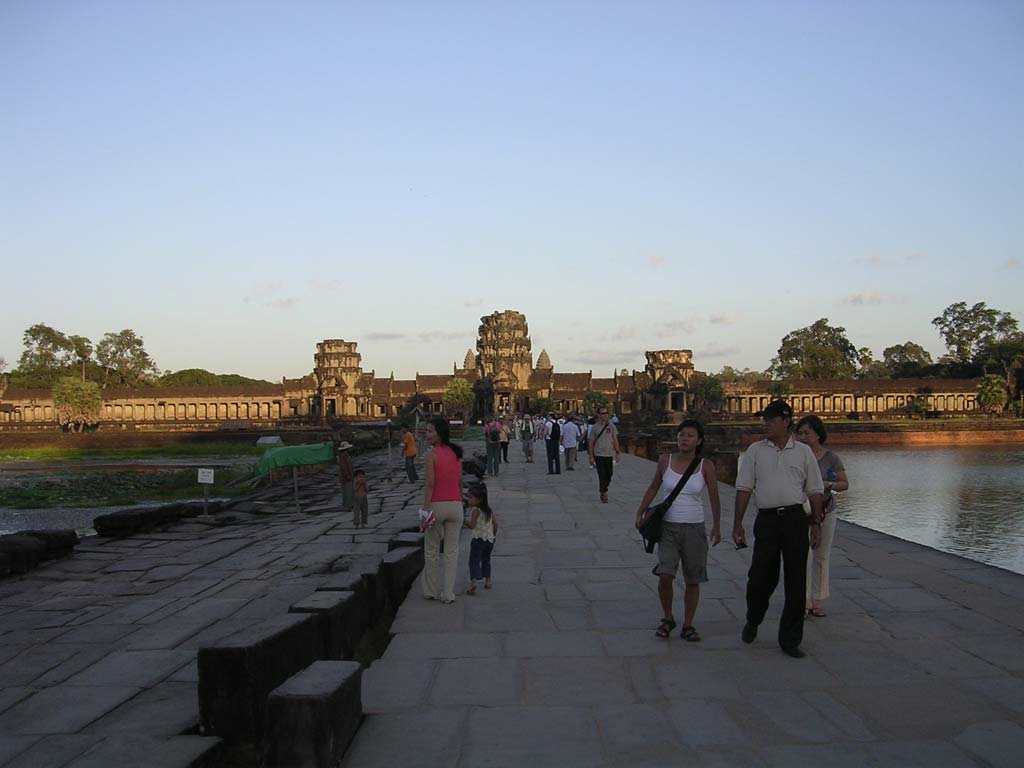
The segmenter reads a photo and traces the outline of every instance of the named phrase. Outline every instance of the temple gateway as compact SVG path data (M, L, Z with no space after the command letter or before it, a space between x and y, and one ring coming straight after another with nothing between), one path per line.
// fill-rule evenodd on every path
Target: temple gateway
M538 399L550 399L558 412L581 411L586 393L601 392L617 414L629 414L643 410L683 413L693 404L689 385L695 372L690 349L645 351L646 365L642 371L612 370L609 377L594 376L594 372L558 372L545 349L534 360L526 317L520 312L508 310L481 317L475 351L469 348L461 365L455 361L449 374L418 374L412 379L384 378L363 370L356 342L329 338L316 345L313 374L294 379L283 378L280 384L194 387L105 388L99 423L158 428L214 428L227 422L267 428L322 419L383 420L396 415L415 400L429 413L445 414L443 396L452 378L463 378L473 385L489 380L495 410L502 413L535 412ZM953 414L976 411L976 380L871 380L795 381L790 399L797 412L813 412L823 416L845 416L851 413L880 414L906 409L915 399L926 398L929 409ZM7 389L0 378L0 428L57 428L57 415L49 389ZM751 385L726 384L723 417L751 417L771 400L767 383Z

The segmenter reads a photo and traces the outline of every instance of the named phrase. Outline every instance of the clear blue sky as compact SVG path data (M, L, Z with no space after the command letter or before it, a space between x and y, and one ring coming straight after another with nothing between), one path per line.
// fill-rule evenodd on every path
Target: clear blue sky
M943 352L931 320L953 301L984 302L1024 319L1024 3L1016 2L441 2L62 2L7 0L0 5L0 251L3 308L0 355L16 364L23 330L37 321L94 339L128 326L140 333L161 369L200 367L273 379L309 372L316 341L336 337L359 341L365 368L401 376L444 372L474 344L480 315L511 307L527 314L536 354L546 347L558 371L642 367L644 349L692 348L698 370L767 366L783 335L823 317L846 328L851 342L875 350L909 339Z

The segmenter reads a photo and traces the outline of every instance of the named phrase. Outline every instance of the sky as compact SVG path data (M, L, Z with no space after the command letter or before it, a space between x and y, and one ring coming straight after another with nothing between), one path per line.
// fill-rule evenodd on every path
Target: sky
M697 369L767 368L784 335L824 317L880 357L884 347L912 340L938 356L945 348L930 321L954 301L985 302L1024 321L1024 4L1017 1L707 2L282 2L185 0L144 2L7 0L0 4L0 355L14 368L26 328L40 322L96 341L105 333L132 327L163 371L195 367L274 380L310 373L316 342L329 337L358 341L364 369L399 377L446 372L474 346L481 315L510 308L526 314L535 356L546 348L557 371L643 369L645 349L692 349Z

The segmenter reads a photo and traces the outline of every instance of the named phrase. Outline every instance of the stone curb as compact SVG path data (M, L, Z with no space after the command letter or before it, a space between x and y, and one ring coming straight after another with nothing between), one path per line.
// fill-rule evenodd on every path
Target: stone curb
M289 768L304 767L329 768L339 763L358 729L362 716L360 664L348 661L317 661L288 680L270 693L268 699L260 765L266 768Z
M71 553L81 540L74 530L26 530L18 533L0 536L0 577L11 573L24 574L36 567L39 562L65 556Z

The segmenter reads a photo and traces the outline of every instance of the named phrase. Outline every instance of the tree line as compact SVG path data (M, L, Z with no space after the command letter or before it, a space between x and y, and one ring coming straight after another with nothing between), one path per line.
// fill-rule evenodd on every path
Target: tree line
M198 368L161 373L155 362L146 350L141 336L131 329L107 333L95 344L85 336L66 333L39 322L24 331L23 338L23 351L16 368L5 376L8 388L51 389L58 421L66 428L78 431L98 420L102 399L102 390L108 387L139 387L198 386L271 383L234 374L218 374ZM0 374L6 373L6 362L0 357Z
M965 302L955 302L931 321L944 341L947 352L936 361L922 345L911 340L884 348L881 359L876 359L869 348L855 346L849 339L844 327L831 325L826 317L785 335L769 368L763 371L725 367L717 374L696 374L690 384L699 408L714 409L724 401L723 383L739 383L750 385L767 383L770 395L783 398L790 392L793 380L933 378L980 378L978 393L981 409L994 412L1004 410L1012 395L1020 395L1021 385L1020 365L1024 363L1024 334L1019 329L1017 321L1010 313L988 307L983 301L970 306ZM922 397L915 407L922 408L927 399Z

